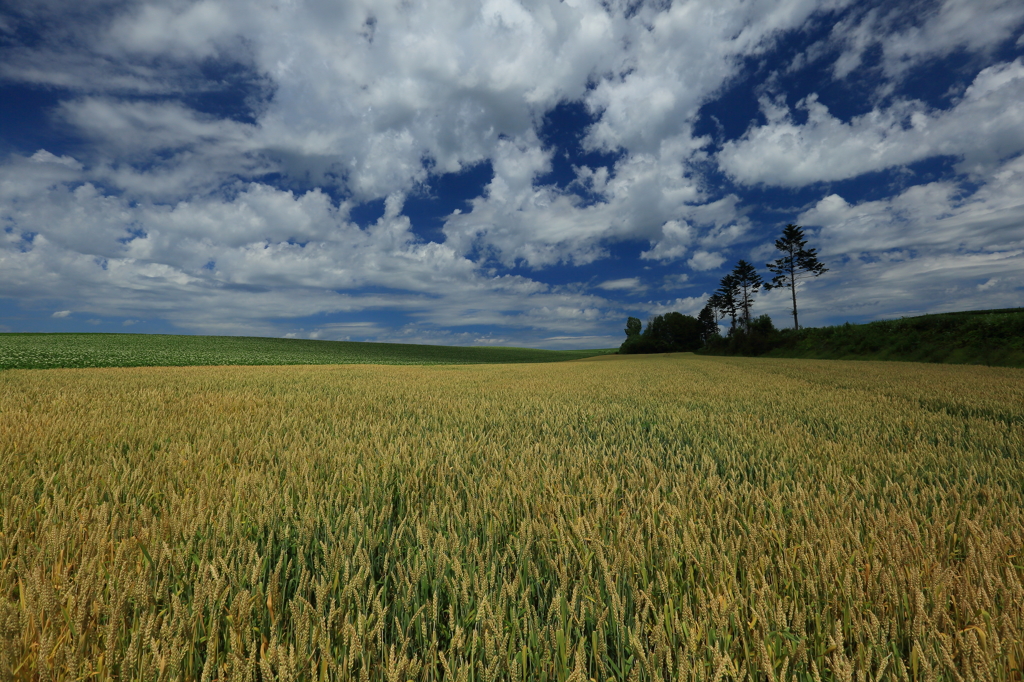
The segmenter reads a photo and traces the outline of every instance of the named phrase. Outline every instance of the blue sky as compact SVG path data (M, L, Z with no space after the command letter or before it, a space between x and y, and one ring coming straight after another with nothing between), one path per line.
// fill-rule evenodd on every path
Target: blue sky
M800 223L831 271L798 289L802 324L821 325L934 312L1024 306L1024 5L1017 0L947 0L901 3L791 0L611 1L257 1L8 0L0 10L0 331L130 331L574 348L618 346L626 317L697 311L739 258L763 268L785 223ZM753 312L790 324L787 290L759 295Z

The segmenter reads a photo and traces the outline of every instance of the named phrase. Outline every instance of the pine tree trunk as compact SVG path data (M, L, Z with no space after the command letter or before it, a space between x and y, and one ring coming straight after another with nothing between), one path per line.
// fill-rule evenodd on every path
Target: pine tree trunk
M791 286L793 305L794 327L795 331L799 329L797 308L795 286L795 272L791 270Z

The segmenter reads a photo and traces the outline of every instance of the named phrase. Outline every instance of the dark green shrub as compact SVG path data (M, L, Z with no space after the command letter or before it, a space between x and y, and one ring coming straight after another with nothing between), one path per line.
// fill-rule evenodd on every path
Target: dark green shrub
M703 326L696 318L676 312L671 312L661 316L656 316L650 319L642 333L634 334L628 333L637 328L638 318L630 318L627 322L627 338L620 347L619 354L626 354L680 352L693 352L702 346Z

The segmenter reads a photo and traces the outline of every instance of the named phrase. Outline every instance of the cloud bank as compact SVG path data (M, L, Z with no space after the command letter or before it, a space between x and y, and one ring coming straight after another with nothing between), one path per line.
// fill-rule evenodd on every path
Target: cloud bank
M999 305L1020 295L1021 153L1024 149L1024 68L1019 39L1024 13L1016 2L938 2L900 11L807 0L695 0L667 4L572 1L305 2L279 3L230 0L65 3L49 0L10 3L0 20L0 85L53 95L37 126L46 131L39 146L11 142L0 167L0 297L67 322L88 315L131 320L157 318L188 331L446 340L457 342L563 343L562 337L610 342L626 314L652 314L679 299L691 308L734 260L764 253L778 225L797 218L818 231L835 280L808 297L808 319L828 320L828 310L865 316L901 311L937 286L929 274L944 268L946 306ZM480 168L492 171L463 206L434 217L434 229L409 207L431 193L438 179ZM732 139L710 131L710 107L745 78L752 79L749 123ZM945 101L917 97L909 85L917 72L953 55L969 56ZM826 307L849 282L883 282L889 276L902 282L870 296L874 306ZM885 172L903 174L882 199L827 185ZM870 109L850 115L829 87L871 82ZM681 298L637 304L635 295L667 283L692 289ZM952 164L940 179L911 181L909 166L949 158ZM582 120L548 135L550 112L569 104ZM826 79L785 86L787 75L809 73L825 65ZM381 210L364 220L367 205Z

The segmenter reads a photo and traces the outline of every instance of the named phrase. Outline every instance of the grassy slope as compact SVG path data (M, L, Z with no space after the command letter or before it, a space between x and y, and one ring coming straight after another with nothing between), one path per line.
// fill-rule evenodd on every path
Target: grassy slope
M614 352L614 349L557 351L536 349L497 347L465 347L244 337L82 333L78 334L0 334L0 369L28 369L51 368L221 365L356 364L465 364L553 362L577 359Z
M836 359L886 360L1024 367L1024 308L974 311L927 315L897 320L880 321L864 324L802 329L798 332L784 330L769 343L773 348L762 356L769 357Z

